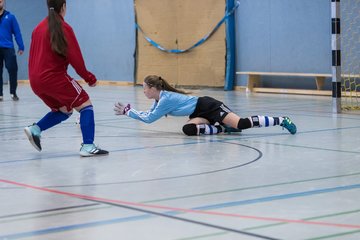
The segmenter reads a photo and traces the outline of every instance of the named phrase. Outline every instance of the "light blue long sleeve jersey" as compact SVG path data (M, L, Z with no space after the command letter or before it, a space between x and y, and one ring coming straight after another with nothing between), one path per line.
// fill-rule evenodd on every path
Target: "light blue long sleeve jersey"
M131 108L127 113L128 116L134 119L136 119L146 123L151 123L157 120L166 115L179 116L188 116L192 114L195 110L198 99L198 97L162 90L160 93L160 97L159 101L155 101L153 105L150 110L145 112L141 111L137 111Z

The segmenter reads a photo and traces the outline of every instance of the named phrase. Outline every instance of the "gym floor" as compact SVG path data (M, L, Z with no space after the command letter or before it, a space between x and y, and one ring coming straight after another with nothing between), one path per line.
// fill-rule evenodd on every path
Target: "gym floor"
M152 102L143 96L142 87L109 86L85 87L91 98L95 109L96 129L95 143L111 153L104 157L83 158L79 156L81 133L76 121L79 114L75 113L65 122L42 133L42 152L37 152L29 142L22 128L37 121L48 112L48 108L34 95L28 84L20 84L18 90L20 101L14 102L10 99L8 86L4 85L4 101L0 102L0 239L63 240L83 239L90 240L182 240L199 239L204 240L309 239L360 239L360 113L332 114L332 97L265 94L247 94L241 91L225 91L213 89L192 90L192 94L200 96L208 95L223 101L235 112L244 117L255 115L289 116L297 126L299 132L293 136L279 126L245 130L241 133L188 137L182 134L181 129L187 118L169 116L149 125L126 117L113 115L113 105L115 101L128 102L138 110L147 110Z

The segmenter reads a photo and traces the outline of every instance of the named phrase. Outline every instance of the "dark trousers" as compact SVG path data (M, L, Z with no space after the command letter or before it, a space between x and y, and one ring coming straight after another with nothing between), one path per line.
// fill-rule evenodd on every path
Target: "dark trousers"
M18 68L15 50L14 48L0 48L0 96L4 95L3 94L3 69L4 63L7 70L9 74L10 92L10 94L16 94L17 84L17 76Z

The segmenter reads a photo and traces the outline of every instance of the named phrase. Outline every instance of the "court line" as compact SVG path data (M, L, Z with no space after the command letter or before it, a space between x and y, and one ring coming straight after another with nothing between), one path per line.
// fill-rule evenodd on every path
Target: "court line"
M349 235L353 234L358 233L360 232L360 230L356 230L354 231L343 232L341 233L335 234L323 236L313 238L305 239L308 240L318 240L331 238L345 236L345 235Z
M83 212L96 211L102 209L108 208L111 206L104 206L97 203L91 203L93 204L89 204L81 206L73 206L61 208L48 209L44 210L29 212L25 212L16 214L1 216L0 219L0 224L3 223L17 222L25 220L33 220L38 218L51 217L63 215L74 214ZM1 236L0 239L2 239Z
M267 187L271 187L279 185L290 184L320 180L322 180L341 177L345 177L359 175L360 173L354 173L350 174L325 177L321 178L311 179L296 181L274 184L265 185L252 187L236 189L211 193L199 194L191 195L183 197L180 197L160 199L142 202L142 203L146 203L166 201L175 200L185 198L195 197L208 195L215 194L237 191L262 188ZM48 213L76 208L81 208L89 206L97 205L99 204L87 204L89 205L71 206L72 207L58 208L45 210L18 214L8 215L4 216L0 216L0 219L18 217L29 215L37 214ZM355 210L351 211L338 213L306 218L302 220L312 220L330 217L358 212L360 211L360 210ZM263 225L243 229L241 230L247 231L251 230L260 229L286 224L289 224L283 222L279 223L274 223ZM113 221L105 221L98 224L103 225L114 223ZM16 219L12 221L17 221L27 219L31 219L32 217ZM49 214L49 216L60 215L58 214ZM66 214L73 213L75 212L68 212L62 214ZM89 211L87 210L79 210L82 211ZM45 217L42 215L38 217ZM82 226L85 227L87 226Z
M294 181L290 181L271 184L253 186L240 188L225 190L221 191L217 191L205 193L188 195L175 197L158 199L150 200L142 202L144 203L150 203L168 201L174 200L185 199L194 197L198 197L212 195L217 194L228 193L247 190L259 189L278 186L294 184L301 183L311 182L330 179L338 178L355 176L360 175L360 172L355 173L340 175L331 176L318 178L306 179Z
M84 223L68 225L64 226L54 227L38 230L26 232L15 233L7 235L0 236L0 239L19 239L28 237L32 237L42 235L54 233L63 232L81 229L87 228L96 227L112 224L124 222L128 222L147 219L147 218L151 218L152 216L148 214L146 215L141 215L114 219L105 221L100 221Z
M360 209L359 209L351 211L334 213L335 214L330 214L318 216L306 218L302 219L305 220L318 219L331 217L345 215L360 212ZM175 239L178 240L189 240L207 238L207 237L225 235L229 233L227 232L221 231L223 232L218 232L210 234L199 235L191 237L185 238ZM310 240L323 239L330 238L338 236L349 235L360 232L360 230L354 230L356 231L351 231L343 232L338 234L334 234L320 237L320 238L315 237L310 239L306 239L306 240ZM274 227L284 225L289 223L272 223L274 224L269 224L251 227L245 228L241 230L247 231L259 229L262 229L270 227Z
M224 140L208 140L204 139L203 141L193 141L185 143L169 144L150 146L134 147L121 149L119 150L113 150L110 152L119 152L130 151L145 150L149 149L166 148L171 147L182 146L198 144L204 144L218 142L224 142ZM25 162L41 160L44 161L44 159L36 158L28 158L30 159L12 160L4 161L0 162L0 164L6 164L21 163ZM79 155L74 153L75 154L63 154L59 155L47 156L46 155L47 159L53 159L67 157L76 157L80 158ZM258 152L260 156L259 159L262 155L263 154L256 149L256 148L242 144L238 143L240 144L236 144L243 146L247 148L253 149ZM138 135L137 137L134 138L138 138Z
M154 146L150 147L143 147L123 149L116 151L116 150L112 152L129 151L140 150L152 148L172 147L177 146L183 146L191 144L207 143L218 142L223 143L240 145L246 147L254 149L259 152L259 150L250 146L238 143L227 142L230 140L244 140L256 138L260 136L249 136L245 137L244 136L240 137L231 138L227 137L223 139L213 140L213 139L206 141L208 139L204 139L204 141L198 142L200 141L179 144L163 145ZM213 173L219 171L228 170L232 168L223 169L202 173L198 173L194 175L193 174L180 176L169 177L154 179L147 179L135 181L131 181L117 182L110 183L96 184L97 185L109 185L116 184L131 183L144 182L160 180L165 180L174 178L194 176L204 174ZM314 148L303 146L289 145L281 144L271 143L269 144L288 146L293 147L314 149L318 150L331 151L347 153L359 153L357 152L343 151L337 150L318 148ZM37 158L35 159L16 160L0 162L0 164L20 162L38 160ZM67 155L55 156L50 158L56 158L70 156L75 156L75 154L69 154ZM55 186L58 187L66 187L64 186ZM87 185L91 187L91 184ZM260 152L261 156L263 154ZM264 137L264 135L261 136ZM282 135L284 134L279 134Z
M349 190L356 189L360 188L360 184L354 184L352 185L342 186L330 188L320 189L308 191L292 193L287 194L277 195L267 197L251 199L246 200L236 201L225 203L216 204L210 205L194 208L196 210L203 210L214 209L223 208L242 205L267 202L276 200L280 200L301 197L315 195L324 193L328 193ZM360 225L352 225L356 228L360 228Z
M280 143L262 142L253 141L253 142L258 143L270 145L273 145L278 146L276 145L283 146L297 148L301 148L308 149L324 151L335 152L344 153L355 154L359 154L360 152L360 151L349 151L334 149L324 148L312 147L308 146L294 145Z
M257 161L262 158L263 155L261 151L253 147L238 143L222 142L219 143L238 145L239 146L240 146L251 149L258 153L258 155L253 159L243 163L225 168L216 169L211 171L201 172L194 173L190 174L179 175L166 177L156 178L144 179L128 181L115 182L103 183L97 183L77 185L68 185L50 186L46 186L44 187L53 188L65 187L90 186L95 186L116 185L121 184L138 183L158 181L174 179L189 177L197 176L216 173L230 170L242 167L253 163ZM198 142L194 143L195 142L189 142L191 143L174 144L146 147L147 146L143 147L134 148L131 150L135 150L142 149L140 150L148 149L164 147L167 147L182 146L190 144L198 144ZM214 141L209 141L211 142L201 142L204 143L210 143ZM62 157L64 156L60 156L58 157ZM18 160L21 161L23 160Z
M288 133L278 133L276 134L272 134L270 135L266 134L262 134L254 136L255 135L249 136L243 136L239 135L235 137L233 134L231 138L226 136L226 138L216 140L212 139L208 140L209 139L204 139L204 141L199 141L179 144L161 145L149 147L142 147L130 148L117 150L113 150L110 152L116 152L131 151L147 149L152 148L159 148L166 147L183 146L192 144L211 143L215 142L226 143L230 143L226 141L242 140L246 140L253 139L261 137L262 138L268 137L283 136ZM356 154L360 152L349 151L337 150L321 148L308 147L304 146L290 145L283 144L269 143L274 145L294 147L300 148L304 148L318 150L330 151L346 153L354 153ZM297 134L317 133L327 131L334 131L360 128L360 126L355 127L348 127L344 128L326 129L303 132L298 132ZM26 162L31 161L36 161L40 158L28 158L30 159L12 160L4 161L0 162L0 164L9 164ZM79 155L75 154L67 154L57 155L50 157L48 155L48 159L53 159L65 157L73 157ZM241 145L252 148L252 147L242 144L237 145ZM98 138L102 138L99 134ZM110 135L105 137L111 137ZM119 137L118 135L113 137Z
M178 238L174 240L192 240L206 238L207 240L210 236L211 238L213 237L220 236L228 234L227 232L219 232L217 233L207 234L196 236L189 237L183 238Z
M359 171L358 173L354 173L350 174L333 176L318 178L312 179L308 179L296 181L278 183L274 184L262 185L251 187L240 188L214 192L207 193L201 194L197 194L168 198L158 199L140 202L143 203L153 203L158 202L175 200L191 198L192 197L198 197L216 194L228 193L231 192L248 190L265 188L270 187L285 185L299 183L316 181L329 179L343 177L347 177L359 175ZM89 205L83 205L81 206L75 206L63 208L59 208L47 210L33 212L18 214L0 216L0 219L4 218L8 218L27 215L43 213L44 212L49 212L61 210L64 210L72 208L85 207ZM328 215L322 216L321 217L321 218L333 216L337 214L332 214ZM320 218L320 217L315 217L313 218L307 218L303 220L308 220ZM251 204L251 201L249 201L249 204ZM18 188L20 187L15 187ZM345 213L340 213L343 214ZM280 223L275 223L278 224Z
M198 221L190 219L177 217L173 215L161 213L144 209L139 207L155 208L152 206L146 206L143 204L107 199L84 195L60 191L51 189L43 188L21 183L0 179L0 182L16 185L28 188L57 194L80 199L87 200L93 202L106 204L140 212L151 214L147 216L150 217L154 215L173 219L204 226L240 234L254 237L269 240L278 240L280 239L265 236L263 235L251 233L235 229L212 224ZM6 239L13 239L32 236L37 235L47 234L54 231L54 228L53 228L36 231L16 234L5 236L0 236ZM75 226L73 224L72 226L62 227L58 227L57 229L62 231L69 230ZM156 206L156 208L167 209L174 210L174 208L170 208L161 206ZM145 216L128 217L127 219L143 218ZM183 209L179 212L190 211L187 209ZM95 223L91 223L94 225Z
M52 189L40 187L4 179L0 179L0 182L23 187L66 196L76 198L107 204L111 204L115 205L117 204L122 207L129 208L141 207L187 213L193 213L217 216L233 217L240 218L258 220L278 222L294 223L310 225L316 225L337 227L344 228L360 229L360 225L346 224L332 223L312 221L267 217L262 217L245 215L210 211L205 211L205 209L235 206L234 202L229 203L217 204L189 209L156 205L152 205L140 203L117 200L79 194ZM313 191L296 193L292 194L287 194L259 199L254 199L235 202L238 204L244 204L257 203L265 201L270 201L288 198L291 197L308 196L308 195L346 190L355 189L360 188L360 184L339 187L326 189L322 189ZM134 210L143 211L141 210L148 211L143 209L132 209Z
M340 212L329 214L317 216L305 218L301 219L303 220L307 220L305 221L312 220L327 218L335 217L345 215L352 214L360 212L360 209L356 209L356 210L341 212ZM270 227L278 226L280 225L289 224L284 222L285 223L275 223L263 225L251 227L246 228L242 229L247 231L249 230L262 229Z
M174 176L168 177L149 179L144 179L129 181L114 182L102 183L85 184L79 185L64 185L48 186L44 187L55 188L75 187L80 186L97 186L114 185L121 184L138 183L156 181L174 179L178 178L196 176L205 174L209 174L224 171L229 170L247 165L252 163L260 159L263 155L261 151L253 147L243 144L231 142L228 142L229 139L225 139L223 140L210 140L210 144L212 142L221 142L219 143L238 145L252 149L258 152L259 156L255 159L246 163L223 169L219 169L211 171L191 174ZM157 148L173 146L181 146L186 144L173 144L171 145L160 145L153 147L140 148L132 149L130 150L136 150L142 149ZM308 148L318 150L331 151L346 153L359 153L357 152L353 152L336 150L317 148L308 147ZM286 146L303 148L307 148L302 146L290 145L271 143L265 143L268 144L281 145ZM205 142L195 142L185 143L188 144L209 143L209 140ZM125 151L124 149L120 151ZM57 157L62 157L61 155ZM127 149L125 150L129 150L131 149ZM23 160L18 160L21 161Z
M24 216L28 215L39 214L51 212L67 210L74 209L82 208L86 207L97 206L100 204L96 204L97 203L93 204L89 204L74 206L64 207L52 209L47 210L43 210L31 212L15 214L7 215L0 216L0 219L9 218Z

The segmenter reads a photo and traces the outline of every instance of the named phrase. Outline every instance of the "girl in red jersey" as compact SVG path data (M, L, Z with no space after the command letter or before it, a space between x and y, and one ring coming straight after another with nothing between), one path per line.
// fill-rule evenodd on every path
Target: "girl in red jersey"
M41 21L33 31L29 56L29 78L32 91L52 110L39 121L24 129L31 143L38 151L42 151L40 140L41 132L50 128L58 124L67 119L71 116L73 109L80 112L81 130L82 131L83 143L80 149L80 155L84 157L98 155L106 155L108 152L97 147L94 143L95 125L93 107L88 95L82 87L72 78L68 75L67 70L69 64L74 68L78 75L86 81L90 87L95 87L97 80L94 74L87 70L81 52L79 45L71 26L64 21L64 17L66 13L66 0L47 0L48 12L48 17Z

